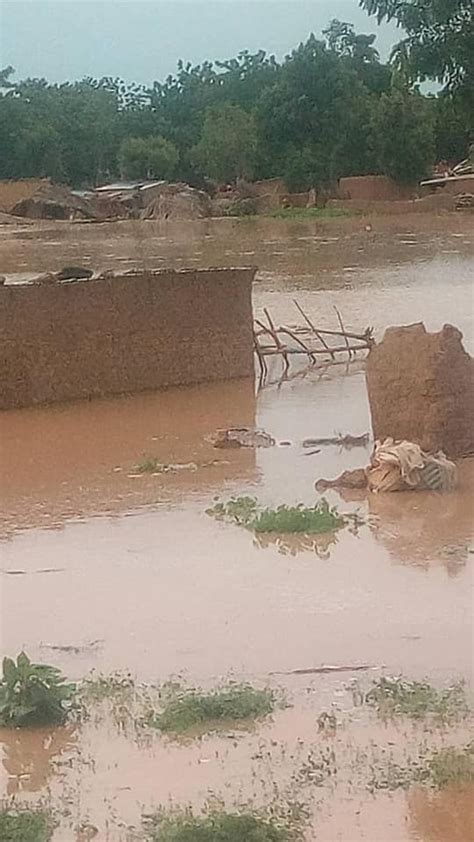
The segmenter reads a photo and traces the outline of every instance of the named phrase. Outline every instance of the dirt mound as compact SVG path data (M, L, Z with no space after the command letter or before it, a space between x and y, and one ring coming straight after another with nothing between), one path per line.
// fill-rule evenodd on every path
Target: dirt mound
M28 179L8 180L0 181L0 210L11 214L14 206L21 201L30 198L42 187L50 183L49 179Z
M421 322L408 326L388 328L382 342L370 350L366 366L366 378L372 418L374 437L380 441L389 437L399 440L407 440L417 443L424 451L435 452L441 449L451 458L474 453L474 360L463 348L461 331L447 324L437 333L428 333Z
M47 180L42 180L29 195L25 195L9 209L12 214L35 219L50 219L67 220L81 218L90 219L96 216L93 209L85 199L72 193L68 188L55 184Z
M211 216L211 202L209 197L206 193L193 188L186 184L171 184L165 183L160 188L159 192L142 211L141 219L197 219Z

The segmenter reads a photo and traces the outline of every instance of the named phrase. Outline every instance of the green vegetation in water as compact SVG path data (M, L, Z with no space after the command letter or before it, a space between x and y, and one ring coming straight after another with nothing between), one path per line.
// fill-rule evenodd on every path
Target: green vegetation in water
M459 682L447 688L439 690L425 681L411 681L401 678L389 678L383 677L376 681L371 690L366 694L365 699L368 704L376 708L378 714L383 717L405 716L415 719L420 719L432 716L444 722L457 719L467 714L468 710L465 697L463 682Z
M54 827L54 823L50 814L46 811L21 809L0 808L0 838L1 842L48 842L52 837Z
M349 217L357 215L356 211L340 208L329 207L321 208L315 207L309 208L289 207L287 208L279 208L269 212L267 216L278 219L292 219L301 220L324 219L340 218Z
M116 673L105 675L93 673L82 681L80 691L83 701L95 701L99 702L108 699L114 699L118 697L127 696L134 692L135 688L134 680L130 674Z
M296 838L289 829L275 820L264 818L253 812L233 812L215 811L200 817L195 817L190 810L170 812L161 811L145 819L145 828L150 842L288 842Z
M408 760L406 764L402 765L395 762L391 759L372 766L368 787L371 791L380 790L393 791L397 789L406 789L415 784L421 784L438 789L442 789L448 786L460 786L474 782L474 741L462 748L447 747L434 751L430 755Z
M149 723L163 732L183 733L191 729L226 721L234 721L255 720L266 716L273 711L275 704L274 693L268 689L256 689L247 684L225 686L211 691L176 689L166 702L161 713L153 714Z
M329 532L342 528L345 524L345 519L323 499L313 507L306 507L301 503L295 506L280 505L275 509L265 508L260 510L256 498L246 497L232 498L226 503L219 503L207 510L207 514L215 517L220 520L235 523L257 533L275 533L288 534L292 533L311 534L317 534Z
M318 751L310 750L305 761L302 764L294 777L295 781L301 785L311 784L317 786L322 786L330 780L335 778L337 774L337 762L335 752L330 746Z
M32 663L26 654L23 652L18 655L16 662L8 657L3 659L3 674L0 684L0 724L5 726L20 727L36 725L59 724L65 721L75 690L75 685L66 683L59 670L51 666Z
M163 473L166 467L164 464L160 463L158 459L155 457L144 456L141 460L135 467L134 470L138 473Z

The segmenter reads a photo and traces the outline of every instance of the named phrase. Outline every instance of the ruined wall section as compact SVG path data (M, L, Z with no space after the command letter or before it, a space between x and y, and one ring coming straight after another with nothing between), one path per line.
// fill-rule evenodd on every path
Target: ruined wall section
M438 333L428 333L422 323L386 329L382 342L372 348L366 361L366 377L374 437L380 440L390 437L396 439L413 441L426 450L435 452L441 448L450 459L474 454L474 360L463 348L461 331L447 323Z
M253 375L253 344L251 290L255 269L211 269L137 273L82 281L44 284L0 285L0 409L6 409L40 403L61 401L247 376Z

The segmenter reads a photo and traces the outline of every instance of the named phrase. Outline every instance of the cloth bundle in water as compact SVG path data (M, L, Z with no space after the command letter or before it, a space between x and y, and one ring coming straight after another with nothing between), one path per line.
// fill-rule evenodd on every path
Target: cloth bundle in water
M457 486L457 470L455 464L448 459L442 451L435 454L425 453L417 444L407 441L394 441L390 437L381 442L376 442L370 465L367 471L368 487L375 492L382 492L412 489L422 490L451 491Z

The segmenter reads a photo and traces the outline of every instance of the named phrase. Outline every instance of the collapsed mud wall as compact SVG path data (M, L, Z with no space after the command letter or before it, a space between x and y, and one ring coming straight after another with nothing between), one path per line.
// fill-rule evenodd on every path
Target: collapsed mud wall
M36 283L0 286L0 409L7 409L41 403L62 401L246 376L253 375L253 346L251 290L255 270L248 268L144 272L80 281L48 284Z
M474 360L463 348L461 331L447 323L438 333L428 333L422 323L411 325L388 328L381 343L372 348L366 361L366 377L374 436L381 441L387 437L415 442L425 450L435 452L441 448L451 459L474 453Z

